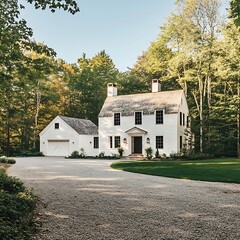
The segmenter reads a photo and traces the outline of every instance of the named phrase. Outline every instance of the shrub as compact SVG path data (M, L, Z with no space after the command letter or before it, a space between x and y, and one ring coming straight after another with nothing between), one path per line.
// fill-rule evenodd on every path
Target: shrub
M25 150L23 151L18 154L17 155L17 156L26 157L31 157L44 156L43 153L38 151Z
M104 158L105 156L105 152L100 152L98 156L100 158Z
M4 191L12 194L16 194L25 190L25 188L23 184L20 180L13 177L8 176L3 172L1 173L0 171L0 189Z
M192 154L186 155L186 159L191 160L198 160L211 159L215 156L211 154L201 153L194 153L196 154Z
M18 179L11 177L7 176L5 172L0 171L0 239L12 239L19 240L30 239L31 235L35 229L34 219L33 214L36 204L37 200L35 196L25 188L22 182Z
M201 153L187 153L185 154L181 152L179 153L174 153L170 154L170 157L174 159L192 160L199 160L210 159L214 157L215 156L211 154Z
M15 159L6 157L5 156L1 156L3 157L0 157L0 163L13 164L15 164L16 163Z
M157 149L155 154L155 158L160 158L159 150Z
M147 155L147 159L151 159L152 157L153 149L150 147L149 147L145 149L145 151Z
M119 147L118 150L120 157L124 156L123 155L124 149L121 147Z
M77 151L73 151L69 157L72 158L79 158L80 156L79 152Z
M82 158L86 157L85 151L83 147L82 149L81 147L79 157Z
M166 159L167 157L167 156L164 152L161 156L161 158Z

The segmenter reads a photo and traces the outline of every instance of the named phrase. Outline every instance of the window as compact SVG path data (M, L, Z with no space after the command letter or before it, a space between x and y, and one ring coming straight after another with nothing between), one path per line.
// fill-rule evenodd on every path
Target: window
M189 127L189 116L187 116L187 127Z
M59 123L55 123L55 129L59 129Z
M182 126L182 112L180 112L180 126Z
M185 114L183 112L183 126L185 126Z
M163 149L163 136L156 136L156 149Z
M98 137L94 137L94 148L97 149L99 148L99 138Z
M115 126L120 125L120 113L114 113L114 124Z
M182 136L180 136L180 150L182 150L183 143L182 142Z
M113 137L111 135L109 138L110 148L113 148Z
M163 124L163 110L159 111L156 111L156 124Z
M142 112L135 112L135 125L141 125L142 123Z
M115 136L115 148L119 148L120 146L120 136Z

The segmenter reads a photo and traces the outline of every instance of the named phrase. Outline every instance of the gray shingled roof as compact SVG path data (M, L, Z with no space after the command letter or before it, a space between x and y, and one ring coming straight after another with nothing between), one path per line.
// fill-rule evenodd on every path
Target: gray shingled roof
M123 116L129 116L134 115L134 112L139 111L143 111L143 114L146 115L154 114L155 111L165 109L165 114L173 113L177 113L179 109L181 102L181 98L183 94L183 90L175 90L173 91L164 91L153 93L145 93L139 94L123 95L111 97L107 97L103 106L100 112L99 117L109 117L113 116L113 113L117 112L121 112Z
M97 135L98 133L98 128L94 123L89 120L76 118L67 117L63 116L59 116L59 117L75 130L77 133L85 135Z

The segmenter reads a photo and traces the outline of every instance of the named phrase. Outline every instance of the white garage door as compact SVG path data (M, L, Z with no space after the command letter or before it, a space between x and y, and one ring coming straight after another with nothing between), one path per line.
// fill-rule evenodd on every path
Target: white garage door
M48 140L48 147L47 156L65 156L69 155L69 140Z

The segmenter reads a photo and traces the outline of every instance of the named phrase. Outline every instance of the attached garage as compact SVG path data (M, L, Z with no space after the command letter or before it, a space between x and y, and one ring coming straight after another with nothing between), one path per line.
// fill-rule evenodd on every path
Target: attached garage
M57 116L41 131L40 136L40 151L46 156L69 156L74 151L81 151L82 148L87 156L94 156L98 155L98 147L95 143L95 140L98 136L98 129L96 125L89 120L85 119L81 119L62 116Z
M48 140L48 143L47 156L65 156L69 155L70 151L70 147L69 140Z

